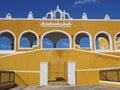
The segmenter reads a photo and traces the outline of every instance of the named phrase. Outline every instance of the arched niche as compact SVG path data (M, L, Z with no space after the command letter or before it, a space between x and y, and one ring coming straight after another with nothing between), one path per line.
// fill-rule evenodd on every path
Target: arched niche
M119 32L115 34L114 39L114 46L115 50L120 50L120 32Z
M94 43L95 49L96 50L104 51L111 50L112 50L112 40L110 34L106 32L102 31L100 32L98 32L95 36L94 40L95 44Z

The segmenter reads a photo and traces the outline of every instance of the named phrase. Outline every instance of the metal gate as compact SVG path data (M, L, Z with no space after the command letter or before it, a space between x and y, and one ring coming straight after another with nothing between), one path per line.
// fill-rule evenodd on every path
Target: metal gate
M48 81L57 81L66 80L67 82L67 63L62 63L58 62L54 64L50 63L49 62L48 72L49 70L48 75Z

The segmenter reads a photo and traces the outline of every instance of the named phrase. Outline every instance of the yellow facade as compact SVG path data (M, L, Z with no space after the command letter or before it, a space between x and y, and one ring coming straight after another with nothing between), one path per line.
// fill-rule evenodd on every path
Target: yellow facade
M91 85L106 85L114 87L120 87L118 84L113 84L115 85L105 82L100 82L100 71L106 69L115 69L120 67L120 55L118 46L119 40L116 39L118 38L120 31L120 21L118 20L92 20L72 19L68 20L62 19L59 20L49 19L0 19L0 35L5 35L8 37L12 38L14 37L13 43L14 45L13 50L4 52L4 50L1 50L0 59L0 70L4 70L6 71L10 70L15 72L15 81L17 85L40 85L40 63L42 62L46 62L54 64L59 63L75 62L76 66L75 68L76 72L76 85L82 85L82 84L86 85L90 84ZM65 35L69 38L70 42L70 44L69 48L53 48L49 49L43 48L42 41L44 37L44 36L49 37L50 37L54 40L56 39L51 37L50 34L54 34L54 31L57 35L61 34L61 36L65 37ZM29 48L20 48L20 38L25 32L26 36L28 35L26 33L28 33L32 35L31 33L35 33L37 40L37 45L33 47ZM90 41L90 47L87 47L81 48L79 44L80 44L80 39L84 37L88 37ZM98 40L99 44L97 48L96 40ZM13 36L13 37L9 35L8 34L14 35ZM53 25L50 24L52 23Z

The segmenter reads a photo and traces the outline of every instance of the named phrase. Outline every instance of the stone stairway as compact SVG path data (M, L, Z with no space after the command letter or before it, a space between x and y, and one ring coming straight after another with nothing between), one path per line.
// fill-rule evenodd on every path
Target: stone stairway
M59 81L50 81L49 80L48 85L54 86L58 86L69 85L66 80L63 80Z

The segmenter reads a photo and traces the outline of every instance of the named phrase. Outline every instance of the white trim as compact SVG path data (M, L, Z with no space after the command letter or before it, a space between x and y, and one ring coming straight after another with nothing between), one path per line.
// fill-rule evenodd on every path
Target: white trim
M90 71L94 71L107 70L116 69L120 69L120 67L113 67L109 68L97 68L85 69L77 69L76 72L81 72Z
M99 52L95 51L89 51L78 49L74 49L72 50L77 50L78 51L91 53L100 55L109 56L111 57L120 58L120 56L113 55L102 53L101 54L99 50ZM101 52L105 52L107 51L103 51ZM110 52L110 51L109 50L109 52ZM113 51L112 50L112 52L113 52ZM118 58L118 60L119 60L119 59Z
M0 50L0 54L10 54L17 53L15 51L11 50Z
M46 35L53 32L60 32L64 34L66 34L69 39L70 43L69 41L69 48L65 48L67 49L71 49L71 44L72 46L71 42L72 43L70 35L66 32L61 30L53 30L46 32L42 35L41 40L41 49L45 49L49 50L50 48L43 48L42 43L44 42L42 42L45 35ZM53 49L66 49L64 48L51 48Z
M4 54L0 56L0 58L9 57L9 56L13 56L13 55L22 54L23 52L12 52L10 53L10 52L4 52L4 53L0 53L0 54ZM6 54L8 54L6 55ZM4 55L5 54L5 55Z
M43 48L40 50L72 50L72 48Z
M90 42L90 47L92 51L92 39L91 34L86 31L80 31L76 33L74 37L74 49L76 45L75 42L76 36L81 33L86 34L88 35ZM84 47L83 46L83 48L84 48Z
M118 58L119 61L120 57L120 56L114 55L103 53L100 52L110 52L110 51L103 51L99 52L101 51L96 52L98 51L89 51L81 49L69 48L52 48L46 49L48 48L44 49L36 49L28 51L20 52L14 52L16 53L6 55L0 56L0 58L2 58L15 55L18 54L29 53L37 51L46 50L74 50L83 52L96 54L101 55L113 57ZM120 52L120 51L111 51L112 52Z
M114 47L115 51L120 51L120 49L117 49L116 46L116 38L119 33L120 35L120 32L117 32L114 37Z
M108 81L101 80L98 82L103 83L113 84L117 84L120 85L120 82L116 82Z
M68 71L67 69L68 73L67 71L68 77L68 84L72 85L76 85L76 79L75 70L76 66L75 62L69 62L67 63L67 67Z
M48 62L40 62L40 74L41 72L40 77L40 86L48 85Z
M46 23L42 22L41 25L43 27L71 27L72 24L70 23Z
M40 71L30 70L0 70L0 71L13 72L17 72L30 73L40 73Z
M32 49L37 46L39 46L39 38L37 33L32 30L26 30L21 33L20 34L18 40L18 49ZM23 34L27 33L30 32L34 34L35 34L35 35L37 38L37 45L32 46L34 47L28 48L24 48L20 47L20 40Z
M112 51L113 50L112 45L112 39L109 33L108 33L104 31L100 31L95 35L94 40L94 50L97 51L103 51L103 52L106 51ZM96 37L100 34L102 33L105 34L108 36L110 49L108 50L98 50L100 49L97 50L96 47Z
M2 30L1 32L0 30L0 34L5 32L5 33L9 32L8 33L12 34L12 35L14 39L14 50L10 50L15 52L16 50L16 37L14 33L12 31L8 30ZM0 51L1 51L1 50L0 49ZM3 51L3 50L2 49L2 51Z

